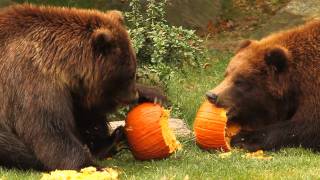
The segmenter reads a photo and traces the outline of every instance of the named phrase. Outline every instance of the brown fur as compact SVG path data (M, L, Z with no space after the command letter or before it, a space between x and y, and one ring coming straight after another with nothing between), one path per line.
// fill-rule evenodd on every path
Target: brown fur
M50 7L39 7L28 5L17 5L1 10L0 16L0 165L25 169L33 168L42 170L65 169L79 169L86 166L94 165L93 157L104 158L109 154L116 141L123 136L121 128L110 136L105 117L106 113L113 112L117 106L127 104L137 99L137 91L142 99L152 100L157 96L163 99L166 98L149 89L144 95L144 86L138 86L138 92L135 83L136 60L127 31L124 27L122 14L116 10L105 13L93 10L85 10Z
M227 68L225 78L222 83L215 88L213 94L208 92L208 97L210 101L228 109L228 116L232 121L236 121L243 125L250 125L256 130L252 131L243 131L232 140L232 144L244 147L250 150L265 149L276 149L287 146L300 146L320 150L320 90L320 50L320 21L315 21L290 30L276 33L265 38L259 41L253 41L244 43L230 62Z

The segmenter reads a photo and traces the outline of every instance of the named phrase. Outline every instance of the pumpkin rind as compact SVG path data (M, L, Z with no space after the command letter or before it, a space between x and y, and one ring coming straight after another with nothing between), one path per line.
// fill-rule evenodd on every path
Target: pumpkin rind
M129 112L127 116L125 128L126 129L126 133L130 148L135 158L139 160L159 159L164 158L168 156L172 153L179 148L179 142L175 138L173 133L168 126L169 112L164 109L160 105L151 103L144 103L139 105Z
M221 149L224 151L230 151L231 148L228 141L226 137L226 129L227 121L226 112L224 109L215 107L213 104L208 101L205 101L200 107L196 115L196 117L194 123L194 129L197 145L204 149Z

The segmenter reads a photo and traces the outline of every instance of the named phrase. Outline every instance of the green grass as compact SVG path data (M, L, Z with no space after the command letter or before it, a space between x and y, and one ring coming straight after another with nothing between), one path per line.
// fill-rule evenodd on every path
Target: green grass
M246 153L243 151L235 150L230 157L223 159L219 157L217 152L211 152L203 151L196 146L192 140L187 141L185 140L183 149L178 152L167 159L154 161L138 161L127 151L122 152L110 160L106 160L100 164L118 169L121 171L120 179L137 179L141 180L162 179L183 179L187 176L192 179L251 179L319 179L320 175L320 155L317 153L313 153L307 150L297 148L295 149L284 149L277 153L271 152L266 153L274 158L270 160L265 160L247 159L240 157ZM31 172L11 171L0 169L0 177L10 180L13 179L39 179L42 175L39 173Z
M168 179L182 179L187 176L191 179L310 179L319 178L320 174L320 169L319 165L320 157L319 155L303 149L285 149L276 153L270 152L266 153L274 158L271 160L246 159L240 156L245 155L245 152L237 150L229 157L223 159L218 156L219 153L213 152L202 151L191 141L184 143L184 149L165 160L144 162L134 160L134 158L128 153L123 153L116 157L112 160L103 162L106 165L110 165L119 167L124 170L121 176L124 179L160 179L164 177Z
M186 121L189 125L193 125L192 124L196 111L205 98L205 93L209 90L213 89L222 78L224 73L225 68L232 54L227 52L215 51L211 50L213 51L209 51L211 58L207 62L203 62L203 64L208 64L207 68L200 68L188 67L184 68L181 72L176 72L175 76L168 82L168 88L167 92L170 100L174 106L173 116L178 116ZM177 110L179 111L177 114Z

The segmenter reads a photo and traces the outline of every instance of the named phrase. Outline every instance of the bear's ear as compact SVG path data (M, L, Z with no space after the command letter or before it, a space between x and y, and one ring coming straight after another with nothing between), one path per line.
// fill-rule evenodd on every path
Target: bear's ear
M97 29L93 32L92 36L93 40L93 45L94 45L96 50L104 51L105 50L113 45L113 35L111 31L107 29L104 29L100 28L102 29Z
M236 53L243 49L247 47L251 44L252 44L253 41L251 40L245 40L241 42L240 42L236 50Z
M124 17L122 13L123 12L121 12L117 10L110 10L112 11L107 11L106 15L113 21L121 24L124 24Z
M267 49L265 54L264 59L267 65L275 70L275 71L280 73L285 71L287 69L290 57L290 55L287 49L283 47L275 47Z

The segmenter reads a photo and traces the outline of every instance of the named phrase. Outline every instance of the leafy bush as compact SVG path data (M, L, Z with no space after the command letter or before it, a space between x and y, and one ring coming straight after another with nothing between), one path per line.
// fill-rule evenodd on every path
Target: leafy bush
M170 26L165 19L165 12L164 8L166 4L166 0L146 0L145 6L142 6L140 0L131 0L130 5L131 11L125 13L126 19L129 27L129 31L131 36L133 45L136 51L139 63L138 76L144 80L146 79L152 83L166 85L167 80L174 75L175 72L185 65L198 66L200 65L200 60L206 58L206 51L202 44L203 41L196 35L194 31L184 29L181 27Z

